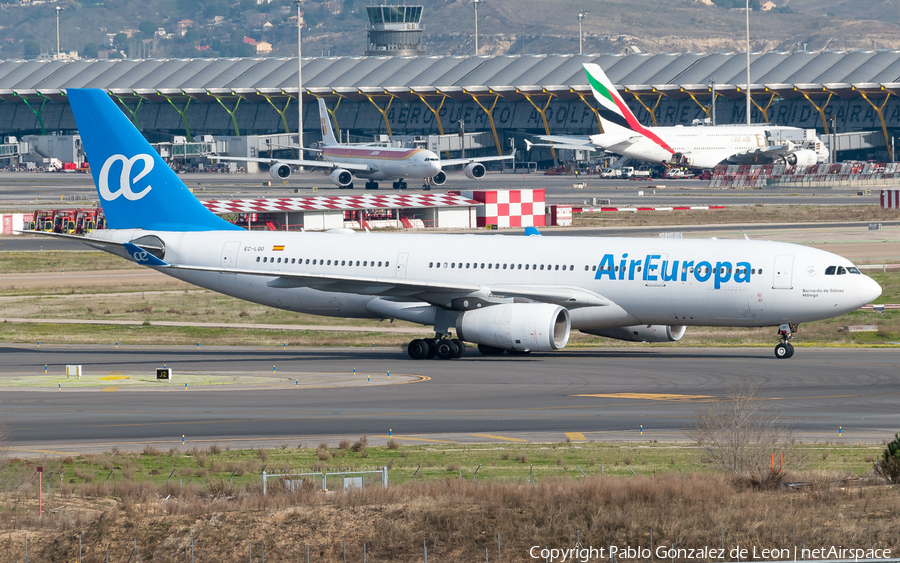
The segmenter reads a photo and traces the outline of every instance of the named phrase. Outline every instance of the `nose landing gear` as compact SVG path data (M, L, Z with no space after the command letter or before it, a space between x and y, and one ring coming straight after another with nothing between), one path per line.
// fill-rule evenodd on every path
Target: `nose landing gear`
M798 325L794 324L783 324L779 326L778 334L781 341L775 348L774 352L777 359L787 359L792 357L794 353L794 348L789 341L798 328Z

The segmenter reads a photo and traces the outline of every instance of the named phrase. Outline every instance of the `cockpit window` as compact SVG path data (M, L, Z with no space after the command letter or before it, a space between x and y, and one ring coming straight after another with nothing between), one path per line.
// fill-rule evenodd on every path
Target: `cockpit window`
M835 275L836 267L837 266L828 266L825 271L825 275Z
M855 267L848 267L847 270L849 273L854 274L861 274L861 272Z
M840 266L838 266L837 271L837 275L843 275L847 273L847 271L844 267Z

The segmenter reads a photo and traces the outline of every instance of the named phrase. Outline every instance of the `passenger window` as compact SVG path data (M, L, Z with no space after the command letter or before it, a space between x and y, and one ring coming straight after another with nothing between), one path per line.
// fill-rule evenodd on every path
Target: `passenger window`
M260 262L261 260L262 259L258 256L257 255L256 262Z
M544 266L542 263L540 266L540 270L544 270Z
M500 268L500 264L495 264L495 269L499 269Z
M345 266L346 265L346 261L341 260L343 261L341 261L341 266Z
M455 263L451 263L450 266L451 268L455 268L456 264Z
M429 268L433 268L433 262L430 262L429 264Z
M761 270L760 268L758 271L758 275L759 274L761 275L763 272L762 268Z
M483 263L481 263L480 266L481 269L484 269L485 268L485 264Z
M266 263L267 261L267 257L263 257L263 262Z
M589 266L587 265L586 264L584 270L587 271L589 271ZM596 266L593 266L594 271L596 271Z
M503 269L507 269L507 264L503 264Z
M569 270L572 271L574 270L574 265L569 265Z
M847 273L844 267L839 266L837 270L837 275L843 275Z
M378 267L381 267L382 266L382 262L380 260L378 263ZM445 266L446 268L446 263Z
M642 267L640 266L637 267L637 272L641 272Z
M492 264L489 263L488 265L488 269L492 269Z
M356 266L358 267L360 266L360 262L358 261L356 261Z
M296 263L296 259L292 258L291 263L291 264L295 264Z
M518 264L517 270L518 269L522 270L520 269L522 269L522 264Z
M751 274L756 274L756 269L754 268L755 269L751 269Z
M525 266L525 270L529 270L529 266L527 263Z
M836 270L836 266L828 266L825 271L825 275L835 275Z
M559 265L556 265L554 269L557 270L559 270Z
M389 262L385 262L385 267L389 267L390 262L389 264Z

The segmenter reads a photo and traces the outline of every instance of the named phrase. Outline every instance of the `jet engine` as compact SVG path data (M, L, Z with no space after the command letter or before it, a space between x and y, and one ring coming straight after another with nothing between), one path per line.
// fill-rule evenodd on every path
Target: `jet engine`
M443 171L439 171L432 179L432 184L438 186L444 185L447 179L447 174Z
M785 160L788 165L795 165L808 166L817 164L817 155L815 151L806 149L802 149L786 156Z
M680 340L683 336L686 330L686 326L646 325L631 326L599 329L583 330L583 332L590 334L624 341L643 342L651 343L672 342Z
M284 163L276 162L270 166L269 171L270 175L275 179L280 179L284 180L290 177L292 170L290 165Z
M336 168L330 173L330 178L331 182L341 188L344 188L352 185L352 181L353 179L351 173L344 169Z
M458 336L461 340L507 350L524 351L549 351L563 349L568 342L571 324L567 309L558 305L542 303L506 303L467 311L459 317L456 327Z
M483 164L475 162L468 164L465 168L465 173L468 178L473 180L482 178L485 174L486 170Z

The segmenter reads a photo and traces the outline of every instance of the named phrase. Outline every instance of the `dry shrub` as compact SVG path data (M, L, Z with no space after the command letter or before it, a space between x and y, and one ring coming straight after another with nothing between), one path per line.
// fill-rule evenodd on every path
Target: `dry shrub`
M328 449L329 446L327 442L321 442L318 446L317 450L318 449L320 450L324 449Z
M141 454L150 457L156 457L160 455L160 451L156 448L150 445L146 445Z
M351 447L351 450L358 453L366 449L368 445L368 441L366 436L362 436L359 440L353 443Z
M332 451L331 454L333 457L342 458L346 457L348 451L344 450L338 449Z
M316 457L321 461L325 461L331 458L332 456L327 449L318 449L316 452Z
M207 493L211 496L215 496L220 495L229 496L234 494L234 490L229 479L219 477L217 478L212 478L207 481Z
M319 462L314 462L310 467L311 471L314 472L323 472L327 467L327 465L323 463Z
M268 460L269 455L267 450L261 447L257 450L257 457L264 462Z
M347 450L351 448L351 444L350 440L346 439L342 439L339 443L338 445L339 449L346 450Z
M397 450L400 448L400 444L395 440L394 439L390 439L387 443L386 445L389 450Z
M523 453L518 453L520 454L517 454L516 458L519 462L524 464L528 463L529 459L528 456Z
M280 445L280 448L283 450L287 450L289 446L289 444L285 442Z
M507 451L502 451L500 454L500 459L505 461L510 459L510 453Z
M206 469L202 468L199 468L194 474L196 477L201 478L205 478L207 477L209 473Z
M95 477L93 473L83 469L75 467L73 470L75 477L82 480L86 483L90 483L94 481Z
M168 456L173 458L179 455L180 453L179 449L174 447L173 447L168 450Z
M208 459L207 455L203 453L200 453L194 457L199 467L203 467L206 466Z
M446 470L451 472L455 472L459 471L461 467L459 463L455 462L454 462L447 465Z
M556 461L556 465L559 466L563 466L564 464L564 460L561 458L557 458Z
M752 482L763 484L774 483L769 463L772 455L784 454L784 458L791 467L796 467L803 463L803 458L796 454L791 430L783 426L778 414L763 411L760 403L757 399L757 388L743 383L732 387L729 395L722 400L706 403L699 410L696 425L688 434L721 471L733 475L742 475Z
M209 448L209 453L213 455L218 455L222 453L222 448L217 444L212 444Z

